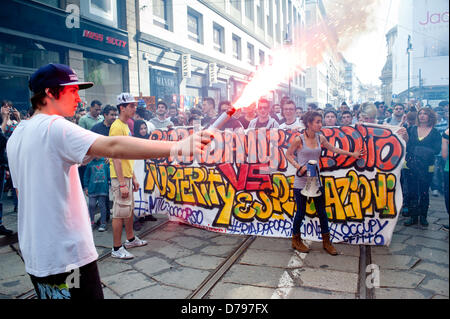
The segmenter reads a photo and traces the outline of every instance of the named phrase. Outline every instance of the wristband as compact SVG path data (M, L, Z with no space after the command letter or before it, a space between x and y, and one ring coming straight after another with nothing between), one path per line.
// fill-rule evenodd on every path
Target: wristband
M127 187L127 185L119 185L120 188Z
M300 177L304 176L306 172L306 171L305 169L305 173L304 171L302 175L300 172L303 167L304 166L300 166L296 173L297 176Z

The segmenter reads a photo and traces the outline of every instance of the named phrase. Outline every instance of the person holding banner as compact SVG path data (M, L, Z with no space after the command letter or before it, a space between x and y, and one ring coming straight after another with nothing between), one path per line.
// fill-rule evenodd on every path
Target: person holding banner
M301 191L306 186L307 178L305 175L307 168L306 164L310 161L313 160L319 163L322 147L339 154L344 155L351 156L358 159L363 155L363 150L358 150L354 152L349 152L338 148L330 144L320 132L322 127L322 117L320 113L313 111L309 111L302 118L304 124L306 128L304 133L296 137L294 141L287 150L286 159L298 170L294 182L294 193L297 206L297 211L294 218L293 229L292 248L301 252L306 253L310 250L302 241L300 232L300 228L306 213L307 197L303 195ZM325 209L325 200L324 191L322 186L318 186L321 193L318 197L314 197L314 202L316 211L319 218L323 242L323 247L330 255L337 255L337 252L331 243L327 215ZM317 183L320 184L320 176L318 176Z

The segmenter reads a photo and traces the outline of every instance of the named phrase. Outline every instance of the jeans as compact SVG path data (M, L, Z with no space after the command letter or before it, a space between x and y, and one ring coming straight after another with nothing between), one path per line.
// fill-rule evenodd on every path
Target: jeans
M449 212L449 172L445 172L444 170L444 195L447 212L448 214Z
M421 216L426 218L429 206L429 191L433 176L433 173L429 173L425 168L411 168L409 173L407 177L408 189L408 211L411 217L416 217Z
M3 204L2 201L5 178L5 167L1 165L0 166L0 225L2 225L3 208Z
M295 236L300 233L300 228L303 221L306 213L307 197L301 194L301 189L294 188L294 194L297 206L297 211L294 217L293 228L292 232ZM320 221L321 233L325 234L329 233L328 222L328 217L325 210L325 198L323 188L321 189L322 195L313 198L314 203L316 211L318 215Z
M443 174L444 162L441 156L442 155L437 155L435 161L434 165L434 169L431 186L432 191L437 190L442 193L443 191Z
M410 170L408 169L403 168L401 171L401 176L400 180L402 188L403 201L402 205L403 207L407 207L408 199L408 174L410 174Z
M100 224L106 224L106 217L107 213L106 206L106 202L107 196L105 195L99 195L95 196L89 195L89 212L91 220L91 223L95 223L94 218L96 206L97 206L97 201L100 211L101 215L100 220Z

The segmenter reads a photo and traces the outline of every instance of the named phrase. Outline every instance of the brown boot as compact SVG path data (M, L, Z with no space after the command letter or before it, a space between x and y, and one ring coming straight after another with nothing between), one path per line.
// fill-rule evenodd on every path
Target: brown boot
M336 255L338 254L336 250L331 243L330 238L330 234L328 233L324 234L322 234L323 240L323 248L331 255Z
M296 234L298 235L293 235L292 242L292 248L295 249L300 252L304 253L308 253L309 251L309 249L302 241L300 234Z

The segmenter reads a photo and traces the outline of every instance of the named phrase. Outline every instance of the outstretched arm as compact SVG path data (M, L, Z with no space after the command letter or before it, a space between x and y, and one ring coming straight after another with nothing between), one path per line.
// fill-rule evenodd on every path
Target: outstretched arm
M99 157L106 157L114 159L146 159L163 157L167 157L171 155L201 154L205 146L210 143L213 134L205 130L194 134L181 141L158 141L143 139L127 136L102 136L98 137L88 150L87 155Z
M334 153L336 153L342 155L351 156L358 159L364 154L364 150L362 149L358 150L354 152L349 152L336 147L330 144L323 135L320 135L320 139L321 145L322 146L327 149Z

